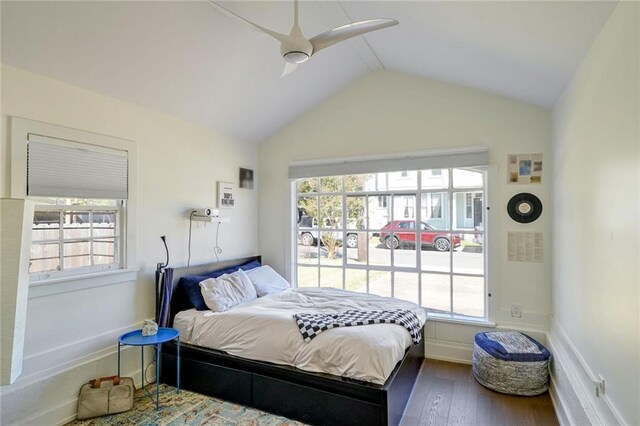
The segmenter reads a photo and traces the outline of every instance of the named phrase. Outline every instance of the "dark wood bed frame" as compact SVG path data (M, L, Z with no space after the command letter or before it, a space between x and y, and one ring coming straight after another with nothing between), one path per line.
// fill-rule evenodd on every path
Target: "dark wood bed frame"
M424 359L424 342L408 347L403 357L383 386L327 374L305 372L292 367L245 359L216 350L181 343L181 388L249 406L306 423L318 425L399 425ZM185 268L174 268L173 285L174 292L171 297L170 326L176 313L185 309L186 297L176 285L182 276L199 274L242 264L252 260L261 260L260 255L235 260ZM171 342L162 346L160 382L176 386L176 344Z

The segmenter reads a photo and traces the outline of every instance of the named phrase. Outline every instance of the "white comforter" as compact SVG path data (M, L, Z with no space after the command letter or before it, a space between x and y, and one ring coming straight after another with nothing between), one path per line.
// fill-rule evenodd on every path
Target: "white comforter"
M309 343L305 343L293 318L294 313L309 312L335 313L350 309L373 310L408 309L416 313L422 324L426 321L426 312L416 304L396 299L326 288L315 289L291 289L259 298L221 313L191 310L178 313L173 325L181 331L181 341L220 350L241 357L294 366L304 371L321 372L375 383L383 384L412 342L409 332L401 326L393 324L380 324L334 328L321 333Z

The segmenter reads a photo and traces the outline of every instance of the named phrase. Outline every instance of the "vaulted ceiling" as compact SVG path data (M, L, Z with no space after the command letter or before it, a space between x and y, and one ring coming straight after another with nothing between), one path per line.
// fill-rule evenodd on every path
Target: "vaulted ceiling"
M389 69L481 89L545 107L553 105L615 7L616 2L472 1L459 2L413 1L301 1L299 21L306 38L349 22L379 17L399 19L400 25L342 42L320 52L291 75L279 78L284 65L277 41L217 12L207 1L132 2L96 1L2 2L2 63L23 69L215 128L239 139L254 142L262 141L305 111L374 69ZM266 2L228 1L221 4L244 17L279 32L288 33L292 22L292 2Z

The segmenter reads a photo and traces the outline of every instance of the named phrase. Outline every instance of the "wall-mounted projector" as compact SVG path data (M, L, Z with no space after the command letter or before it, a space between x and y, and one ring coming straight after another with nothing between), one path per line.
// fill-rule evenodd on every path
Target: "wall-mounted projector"
M191 213L195 216L204 217L219 217L219 211L218 209L208 208L201 208L197 209L193 209Z

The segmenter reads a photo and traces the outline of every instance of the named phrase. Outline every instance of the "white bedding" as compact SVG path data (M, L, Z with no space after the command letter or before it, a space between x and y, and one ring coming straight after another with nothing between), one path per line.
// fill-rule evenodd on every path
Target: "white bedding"
M426 314L423 309L413 303L396 299L327 288L287 289L256 299L221 313L191 309L177 314L173 325L180 330L182 341L196 345L221 350L230 354L246 358L293 366L305 371L320 372L376 383L383 384L412 342L409 332L400 325L384 324L334 328L321 333L309 343L305 343L293 318L293 313L306 312L336 313L350 309L373 310L407 309L416 313L422 324L426 321Z

